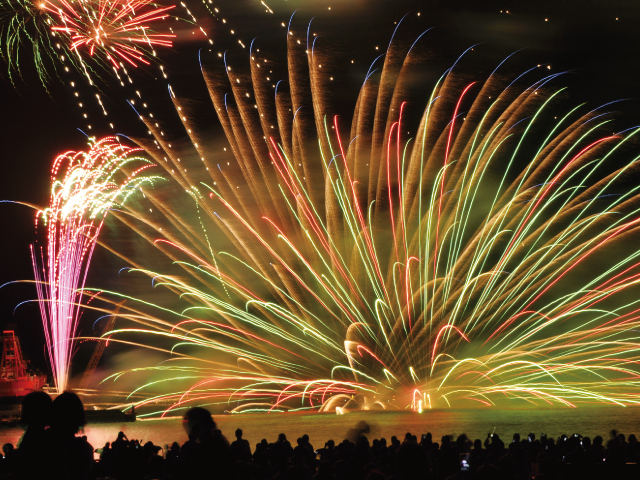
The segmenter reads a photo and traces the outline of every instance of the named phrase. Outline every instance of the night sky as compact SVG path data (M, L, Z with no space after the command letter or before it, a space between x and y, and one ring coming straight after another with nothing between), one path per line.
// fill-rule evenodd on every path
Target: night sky
M614 107L622 112L626 126L637 125L640 78L640 9L629 0L587 1L484 1L320 0L272 0L266 2L274 13L267 13L259 0L214 1L226 23L211 18L198 1L188 4L214 41L213 51L229 51L229 58L236 62L246 62L247 51L238 46L238 38L247 44L256 36L259 47L275 55L284 55L286 29L281 26L298 9L291 28L305 28L311 16L327 47L336 51L337 75L344 88L334 95L339 102L344 97L345 116L353 106L353 99L370 63L384 50L398 21L408 14L401 28L404 38L415 38L427 28L435 27L423 41L431 47L442 72L465 50L475 44L486 64L477 68L490 72L501 59L521 48L513 67L523 72L535 63L550 64L554 72L569 71L559 83L568 86L572 104L585 102L594 107L613 100L630 99ZM68 77L52 78L46 91L39 82L30 62L28 48L21 52L22 78L14 76L14 85L10 81L5 64L1 64L0 77L2 120L0 135L2 162L0 181L0 200L11 200L44 206L48 200L51 162L59 152L84 148L87 140L78 129L86 130L87 125L68 85ZM193 99L203 111L202 122L218 132L198 66L198 51L205 43L189 39L190 27L182 25L184 29L173 50L158 50L169 76L169 81L162 78L156 67L133 72L136 84L153 103L153 110L160 118L173 116L166 88L168 81L179 91ZM0 283L33 279L28 245L36 239L33 211L27 207L3 202L0 206L1 237L0 262ZM15 307L24 301L36 298L35 288L22 284L0 288L0 324L17 323L24 350L35 365L46 369L39 312L35 303ZM108 72L104 72L104 97L109 116L103 117L96 103L87 98L86 109L94 121L91 134L110 134L109 122L115 123L115 131L131 135L144 135L144 130L125 100L130 95L117 87ZM101 264L102 271L115 274L121 265ZM88 98L93 91L86 86L82 91Z

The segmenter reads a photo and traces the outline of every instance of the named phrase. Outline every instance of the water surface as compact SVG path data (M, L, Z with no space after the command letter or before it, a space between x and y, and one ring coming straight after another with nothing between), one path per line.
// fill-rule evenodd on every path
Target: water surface
M216 416L215 420L225 436L231 440L237 427L241 428L253 447L264 437L270 442L275 441L279 433L285 433L290 441L295 444L296 439L306 433L316 448L322 447L328 439L339 441L345 438L348 430L361 420L367 421L373 429L369 439L385 437L388 441L393 434L400 437L409 432L419 436L430 431L438 441L444 435L465 433L473 439L479 438L484 440L489 432L499 433L503 440L509 441L514 433L520 433L522 437L533 431L538 437L542 432L555 437L565 434L579 433L592 438L599 434L608 439L608 432L614 428L625 434L640 434L640 408L591 407L560 409L512 409L508 410L490 409L444 409L428 410L421 414L409 412L360 412L343 415L298 413L249 414ZM89 425L84 429L90 443L96 448L116 439L118 431L124 431L129 439L150 440L159 445L171 444L174 440L182 443L188 440L179 419L138 421L134 423ZM20 428L0 428L0 443L17 443L22 433Z

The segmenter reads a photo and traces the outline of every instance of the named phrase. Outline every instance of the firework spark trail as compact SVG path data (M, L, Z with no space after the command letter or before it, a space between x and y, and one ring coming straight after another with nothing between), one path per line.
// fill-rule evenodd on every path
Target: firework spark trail
M152 26L168 16L174 6L161 7L149 0L120 0L114 1L94 0L83 2L60 0L13 0L4 2L0 8L0 37L2 41L1 54L8 64L9 74L20 73L21 49L23 45L30 46L32 55L40 80L45 87L52 74L60 65L68 72L68 65L85 76L92 82L90 73L94 69L86 63L87 57L91 57L101 65L114 69L119 80L118 71L123 69L123 62L134 67L143 64L149 65L152 58L156 57L155 47L171 47L173 34L153 32ZM52 73L46 63L51 63Z
M68 88L85 122L84 129L91 132L96 118L90 110L83 86L90 89L89 101L95 101L102 114L108 116L107 106L103 101L104 89L99 87L115 79L121 86L131 88L126 94L132 107L135 102L134 97L140 99L142 105L147 109L149 101L143 98L140 86L135 83L127 68L153 64L158 67L164 78L168 78L164 65L160 62L156 51L158 47L172 47L173 30L169 27L170 33L159 33L155 31L161 20L168 18L175 6L161 6L149 0L91 0L87 1L47 0L7 0L0 3L0 55L7 64L10 81L17 87L16 78L23 75L21 67L27 58L35 64L37 74L46 91L51 78L57 78ZM115 131L113 120L107 125ZM205 37L207 33L200 27Z
M37 213L37 220L41 216L47 226L46 256L31 246L31 252L39 302L49 358L56 387L60 392L66 388L75 335L81 313L83 291L95 246L106 215L111 208L120 206L145 183L152 183L159 178L147 175L146 170L155 165L139 155L141 149L125 146L114 137L106 137L92 143L89 152L67 152L57 157L52 170L52 190L49 208Z
M21 59L26 56L20 52L23 45L27 44L30 48L31 59L34 63L41 83L46 86L52 72L47 67L47 63L51 60L54 68L56 64L53 60L61 54L66 56L70 53L66 47L61 51L56 52L50 33L51 23L51 18L47 12L29 0L18 0L16 1L4 1L0 7L0 39L1 43L0 54L7 64L10 78L14 81L14 73L20 74Z
M140 63L151 64L145 57L155 55L153 48L157 46L168 47L172 46L171 39L176 35L151 33L150 23L169 17L169 12L176 6L159 7L150 0L120 0L116 2L97 0L86 2L69 2L62 0L58 2L44 0L42 8L49 12L57 21L51 30L69 37L70 49L81 57L80 48L84 48L92 58L96 49L116 70L120 69L120 59L135 67Z
M581 115L579 106L553 119L560 90L551 86L558 73L532 81L533 71L505 83L503 75L471 82L454 66L438 79L417 123L407 113L418 108L405 87L425 56L421 46L407 48L393 37L379 74L368 76L359 94L348 140L327 97L330 82L326 55L300 31L288 30L288 85L277 89L267 73L271 60L252 50L250 70L201 62L210 95L230 148L228 154L211 152L184 102L171 89L171 97L192 145L181 147L149 117L141 116L154 140L139 142L172 179L175 192L184 192L196 206L197 222L172 195L145 190L146 199L111 215L150 243L185 272L180 276L154 272L144 261L110 248L160 287L175 293L188 305L175 309L140 301L135 311L128 301L125 316L135 326L107 333L109 340L169 352L168 364L111 375L114 380L126 373L143 377L137 392L165 388L152 399L170 401L172 413L196 404L239 403L232 411L307 409L330 411L360 403L365 409L477 403L493 406L504 399L569 406L597 401L626 406L638 403L640 350L638 302L640 250L619 248L635 239L640 229L640 187L628 184L639 157L627 154L640 129L611 135L610 120L600 108ZM155 340L146 345L128 337L142 333ZM146 381L144 377L163 372L161 381ZM105 292L118 300L127 295Z

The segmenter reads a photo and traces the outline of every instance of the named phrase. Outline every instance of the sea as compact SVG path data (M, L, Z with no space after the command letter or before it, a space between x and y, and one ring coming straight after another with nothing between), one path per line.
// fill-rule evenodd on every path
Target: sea
M264 438L271 442L275 441L279 433L284 433L294 446L296 439L307 433L313 446L320 449L328 440L342 441L359 422L365 421L370 427L369 439L386 437L387 441L394 435L401 439L408 432L418 436L431 432L435 442L445 435L457 436L464 433L473 440L477 438L484 440L490 433L498 433L505 443L510 442L514 432L524 437L530 433L535 433L538 438L543 433L556 438L563 434L570 435L576 433L593 438L598 434L607 439L612 428L623 434L640 434L640 407L605 407L599 406L559 409L440 409L426 410L422 414L411 412L354 412L342 415L301 413L239 414L228 414L214 417L219 429L231 441L237 428L241 428L246 439L254 446ZM160 446L169 445L175 441L181 444L188 440L179 417L170 419L140 420L132 423L114 424L89 424L84 429L84 434L96 449L108 442L115 440L119 431L123 431L129 439L137 439L143 442L151 441ZM11 443L16 445L23 432L20 427L2 427L0 431L0 444Z

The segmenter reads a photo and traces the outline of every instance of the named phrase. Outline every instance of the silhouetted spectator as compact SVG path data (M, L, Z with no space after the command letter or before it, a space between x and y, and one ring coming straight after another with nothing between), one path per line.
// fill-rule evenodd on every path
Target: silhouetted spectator
M9 472L13 472L16 468L17 464L16 459L16 452L12 443L7 443L2 446L2 451L4 455L3 461L3 465L4 471Z
M93 447L84 439L76 436L79 429L85 425L85 418L83 405L80 399L76 394L64 391L52 403L51 427L49 431L49 447L52 453L52 464L50 468L49 478L55 478L67 480L85 479L90 471L93 461Z
M503 455L504 449L504 442L499 438L498 434L488 434L484 444L488 451L494 455L499 456Z
M333 458L335 453L335 442L332 440L328 440L330 441L326 442L324 448L318 450L319 457L321 462L333 462Z
M432 435L429 431L427 434L423 434L421 438L420 445L424 447L425 448L430 449L432 444Z
M356 424L355 428L348 430L347 435L347 439L352 442L356 443L359 437L370 433L370 427L366 421L361 420Z
M248 441L242 438L243 432L240 428L235 431L236 440L231 444L230 449L233 460L236 461L248 462L252 459L251 449Z
M20 423L26 430L18 443L18 450L16 459L18 477L25 479L36 479L43 478L47 473L47 466L51 461L46 429L50 425L52 405L52 399L47 393L40 391L28 393L23 399Z
M305 447L312 453L315 451L312 444L310 443L310 439L309 435L305 434L301 437L303 446Z
M167 449L166 454L166 459L172 462L177 460L179 458L180 452L180 446L177 442L173 442L170 448Z
M113 450L117 452L117 451L125 449L129 446L129 441L124 432L120 431L118 434L117 438L112 444L112 446Z
M23 398L20 423L25 428L25 432L17 445L19 449L32 451L41 449L45 442L45 427L50 426L52 403L52 399L47 393L40 391L36 391L30 393Z
M210 413L202 407L194 407L187 412L183 420L183 425L190 440L184 444L181 450L185 468L183 474L183 478L195 479L210 478L214 473L217 478L229 478L230 474L230 450L229 443L220 431L216 429L216 425Z
M398 440L396 436L392 436L391 439L391 444L389 447L389 452L391 455L395 455L395 453L400 446L401 444L399 440Z
M282 462L291 457L293 453L293 449L290 443L283 432L278 435L278 440L273 444L274 452L273 450L274 458L274 463L278 463Z
M256 444L256 448L253 454L253 460L254 464L263 466L268 462L269 445L266 439L262 439L260 443Z

